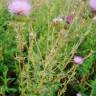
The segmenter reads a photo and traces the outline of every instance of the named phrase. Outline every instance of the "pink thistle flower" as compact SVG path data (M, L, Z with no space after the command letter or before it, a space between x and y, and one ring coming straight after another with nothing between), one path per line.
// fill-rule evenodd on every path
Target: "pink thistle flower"
M74 18L74 15L73 14L66 17L66 22L69 24L71 24Z
M89 3L89 5L92 10L92 11L96 11L96 0L90 0Z
M13 15L15 14L18 15L22 15L26 16L30 15L31 11L32 8L30 3L26 0L15 0L13 1L8 4L8 8L9 12Z
M74 63L78 64L82 64L84 62L84 58L80 56L74 56L73 60L74 62Z
M80 92L75 95L77 96L82 96L82 94Z

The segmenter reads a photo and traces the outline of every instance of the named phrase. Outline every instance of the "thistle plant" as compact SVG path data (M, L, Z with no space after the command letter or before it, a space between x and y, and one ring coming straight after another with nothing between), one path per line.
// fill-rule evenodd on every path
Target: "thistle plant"
M28 0L13 0L8 3L8 5L6 1L5 9L1 8L2 12L0 15L0 35L1 33L0 40L0 67L1 65L0 74L0 95L9 96L66 96L95 96L95 85L94 87L96 77L95 73L96 73L95 69L96 57L96 43L95 34L96 36L95 29L95 20L91 19L94 17L92 9L91 2L96 1L89 0L91 1L77 0L45 0L43 3L43 0L33 0L31 5Z

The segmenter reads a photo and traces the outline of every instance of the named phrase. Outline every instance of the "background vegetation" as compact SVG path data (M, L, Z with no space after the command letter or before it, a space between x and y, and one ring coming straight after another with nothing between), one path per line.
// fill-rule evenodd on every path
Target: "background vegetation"
M96 21L93 21L92 18L93 16L88 6L88 2L84 0L78 1L80 0L33 0L32 3L33 8L31 17L17 16L11 16L7 8L7 1L3 0L1 0L0 3L0 92L1 96L75 96L79 92L84 96L96 96L96 38ZM71 24L67 24L65 18L63 23L58 26L54 26L52 25L52 21L55 17L62 16L66 16L70 15L74 10L75 14L75 18ZM83 57L84 59L84 64L80 65L74 63L73 60L74 55L79 55Z

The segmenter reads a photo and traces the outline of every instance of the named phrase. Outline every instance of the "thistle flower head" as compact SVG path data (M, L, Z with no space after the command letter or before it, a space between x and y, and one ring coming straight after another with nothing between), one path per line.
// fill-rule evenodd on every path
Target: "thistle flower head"
M65 18L59 16L57 17L52 20L52 24L55 25L60 25L58 24L63 23L64 19Z
M89 3L89 5L92 10L92 11L96 11L96 0L90 0Z
M94 21L96 21L96 16L95 16L91 19Z
M83 57L79 56L74 56L73 60L74 62L74 63L78 64L82 64L84 61Z
M66 22L69 24L71 24L73 20L74 16L73 14L71 15L66 16Z
M15 0L11 2L8 4L8 10L12 15L16 14L17 15L22 15L26 16L30 15L31 11L32 8L30 3L26 0Z
M77 96L82 96L82 94L80 92L75 95Z

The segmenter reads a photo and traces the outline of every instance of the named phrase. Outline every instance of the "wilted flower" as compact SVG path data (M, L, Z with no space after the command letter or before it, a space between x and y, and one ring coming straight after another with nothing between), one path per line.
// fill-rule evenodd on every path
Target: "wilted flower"
M63 17L57 17L53 19L52 22L53 25L60 25L58 24L63 23L64 19Z
M84 58L80 56L74 56L73 61L74 59L74 63L78 64L82 64L84 62Z
M18 15L22 15L26 16L30 15L31 11L32 8L30 3L26 0L15 0L13 1L8 4L8 8L9 12L13 15L14 14Z
M33 37L34 35L33 31L32 33L31 31L29 34L30 37Z
M82 94L80 92L75 95L77 96L82 96Z
M89 3L89 5L92 10L92 11L96 11L96 0L90 0Z
M73 13L72 15L68 15L66 18L66 22L69 24L71 24L73 20L74 16Z
M95 16L91 19L94 21L96 21L96 16Z

